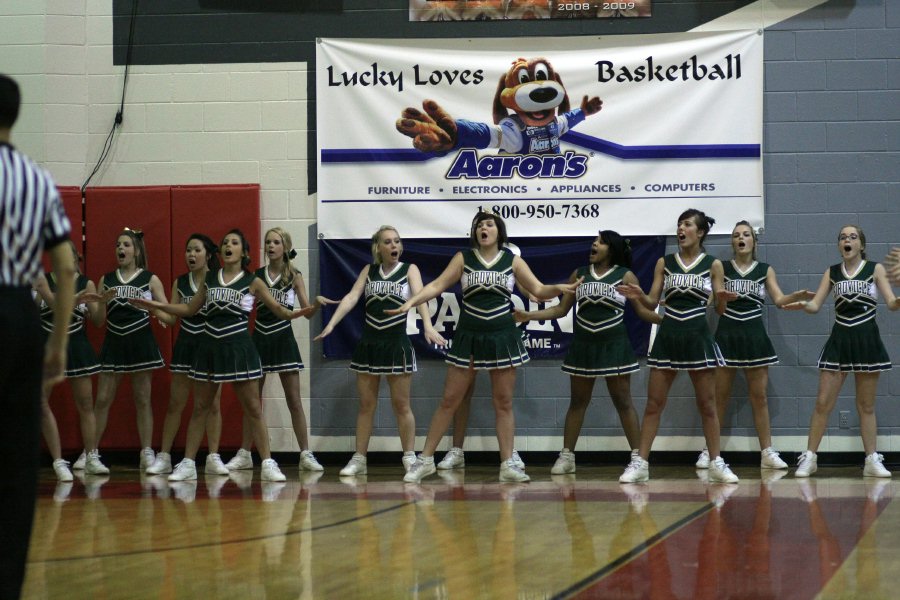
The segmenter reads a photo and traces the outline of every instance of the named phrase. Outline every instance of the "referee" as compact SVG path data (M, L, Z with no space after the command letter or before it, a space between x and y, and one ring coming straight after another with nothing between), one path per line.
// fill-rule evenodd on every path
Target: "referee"
M7 76L0 73L0 456L6 457L0 483L0 541L0 599L18 599L23 581L35 503L40 440L41 386L54 384L62 379L66 362L67 329L73 310L75 269L72 253L66 243L71 228L51 177L10 145L10 133L18 115L20 100L18 84ZM46 248L50 254L58 283L54 309L54 329L44 348L41 343L39 313L31 294L31 286L41 270L41 255Z

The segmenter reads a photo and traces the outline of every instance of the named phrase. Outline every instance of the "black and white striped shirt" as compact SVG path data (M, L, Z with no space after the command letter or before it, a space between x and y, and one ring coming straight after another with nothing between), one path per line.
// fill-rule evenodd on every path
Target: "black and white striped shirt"
M24 155L18 152L9 144L0 142L0 286L30 287L41 271L41 259L43 251L67 240L71 227L59 197L55 184L49 175Z

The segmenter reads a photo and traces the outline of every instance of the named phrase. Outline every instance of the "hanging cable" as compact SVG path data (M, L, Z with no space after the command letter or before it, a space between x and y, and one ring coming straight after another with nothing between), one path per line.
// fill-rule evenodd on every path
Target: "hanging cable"
M138 4L138 0L133 0L132 10L126 51L124 75L119 109L116 113L112 126L105 140L98 160L90 174L81 186L82 197L84 197L85 189L107 159L110 153L117 128L122 124L124 116L124 105L130 65L132 61L133 42Z

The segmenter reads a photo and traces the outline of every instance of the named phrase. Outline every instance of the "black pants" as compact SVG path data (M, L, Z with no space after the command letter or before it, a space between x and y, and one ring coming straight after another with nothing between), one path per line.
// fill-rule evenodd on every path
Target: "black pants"
M4 468L0 480L0 538L2 545L0 552L0 600L19 598L24 575L35 505L40 446L41 387L43 355L43 345L37 309L27 288L0 287L0 456L4 457Z

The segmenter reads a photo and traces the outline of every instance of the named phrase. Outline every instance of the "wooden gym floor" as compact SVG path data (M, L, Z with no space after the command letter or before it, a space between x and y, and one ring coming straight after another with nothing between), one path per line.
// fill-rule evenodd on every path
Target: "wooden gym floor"
M735 468L742 481L737 486L704 482L704 473L681 467L654 467L650 484L619 485L620 467L580 466L576 475L549 476L549 465L529 465L530 484L498 484L496 467L478 466L428 477L421 485L403 484L401 466L371 466L367 476L342 480L338 466L327 465L325 475L303 473L282 462L287 483L260 483L257 472L244 471L221 477L200 475L199 481L170 484L164 476L144 477L134 468L114 466L111 477L77 476L73 483L57 483L51 469L43 469L24 594L25 598L340 598L680 598L894 598L900 566L900 505L893 504L894 482L862 478L860 467L822 468L808 481L756 468Z

